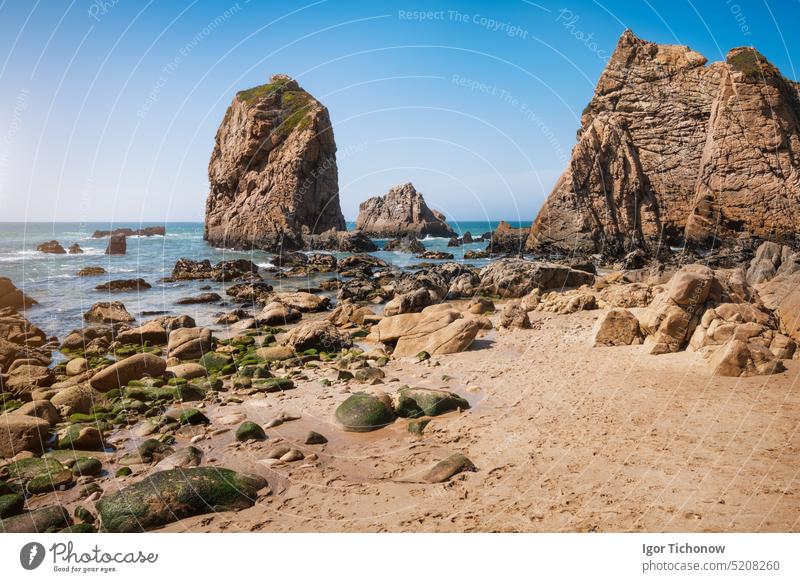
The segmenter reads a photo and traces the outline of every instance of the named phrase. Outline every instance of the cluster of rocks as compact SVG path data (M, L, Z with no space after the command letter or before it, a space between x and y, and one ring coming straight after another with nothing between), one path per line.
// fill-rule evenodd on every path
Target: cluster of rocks
M48 254L83 254L84 252L78 243L74 243L70 246L68 251L56 240L51 240L38 245L36 249L37 251Z
M166 228L163 226L150 226L137 229L127 228L119 228L112 230L100 230L94 231L92 238L107 238L117 235L126 236L142 236L146 237L153 236L166 236Z

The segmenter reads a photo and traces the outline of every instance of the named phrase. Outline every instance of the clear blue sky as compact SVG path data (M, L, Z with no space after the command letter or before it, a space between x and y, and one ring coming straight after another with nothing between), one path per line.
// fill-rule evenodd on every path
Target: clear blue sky
M342 208L347 219L354 219L360 201L411 180L433 206L453 219L532 219L564 166L575 140L579 116L621 32L628 26L640 37L663 43L687 44L713 60L723 59L729 47L754 45L791 79L800 65L799 0L542 1L464 2L262 1L0 0L0 220L123 221L202 220L207 189L207 166L217 126L236 91L262 83L274 72L289 73L329 107L337 140ZM435 12L422 21L413 11Z

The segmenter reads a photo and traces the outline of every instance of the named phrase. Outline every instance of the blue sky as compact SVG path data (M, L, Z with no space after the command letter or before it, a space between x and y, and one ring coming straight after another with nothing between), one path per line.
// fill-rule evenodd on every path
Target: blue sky
M411 180L431 204L452 219L532 219L566 163L574 143L580 115L621 32L628 27L645 40L688 45L712 60L722 60L729 47L754 45L790 78L799 78L798 0L565 1L444 2L268 1L0 0L0 221L202 220L207 189L207 166L217 127L235 92L264 82L273 72L289 73L329 108L338 145L342 210L348 220L355 219L359 202Z

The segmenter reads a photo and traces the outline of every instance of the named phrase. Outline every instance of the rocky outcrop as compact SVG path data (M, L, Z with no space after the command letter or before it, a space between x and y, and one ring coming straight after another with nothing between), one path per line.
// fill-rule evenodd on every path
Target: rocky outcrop
M112 230L99 230L93 232L92 238L106 238L114 235L133 236L163 236L166 234L166 230L164 226L149 226L137 229L127 228L119 228Z
M30 307L36 304L37 302L23 293L22 291L18 289L10 279L6 277L0 277L0 309L7 308L22 309Z
M43 253L50 254L66 254L67 252L60 243L56 240L51 240L38 245L36 250Z
M456 235L442 214L429 208L421 193L417 191L410 182L393 188L385 195L373 197L360 204L358 216L356 222L356 228L367 235L380 238L399 237L410 235L420 238L427 236L452 237Z
M704 245L712 239L731 240L743 233L762 238L793 236L800 226L800 157L795 156L800 144L800 109L797 84L787 80L753 48L733 48L725 61L706 66L706 58L687 47L647 43L626 30L599 81L593 98L583 113L577 142L568 165L533 223L527 249L555 248L562 251L601 252L618 256L634 248L643 248L652 253L683 240Z
M244 249L257 248L273 251L302 248L305 243L303 237L331 230L345 230L345 223L339 204L338 178L335 141L327 109L287 75L274 75L269 83L237 93L217 132L216 143L209 165L210 192L206 204L205 239L215 246Z
M546 290L570 288L593 284L595 278L592 274L565 266L552 263L538 262L509 258L493 262L480 271L480 291L488 295L504 297L522 297L535 289Z
M105 253L108 255L122 255L126 254L127 247L126 236L123 234L114 234L110 236Z

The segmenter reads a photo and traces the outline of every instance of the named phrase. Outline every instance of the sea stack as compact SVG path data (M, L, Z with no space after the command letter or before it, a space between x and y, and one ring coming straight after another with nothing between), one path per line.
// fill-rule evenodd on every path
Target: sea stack
M800 159L795 155L800 145L800 84L784 78L762 55L752 48L732 48L725 61L708 65L705 57L685 46L661 45L641 40L629 30L624 32L581 118L581 127L571 160L535 220L527 245L529 250L552 248L569 252L601 252L615 256L639 247L651 253L668 245L725 243L742 235L763 238L793 237L800 226Z
M339 201L336 146L327 108L286 75L274 75L269 83L237 93L216 134L216 142L209 165L210 191L206 202L205 239L215 246L240 249L261 249L275 252L304 248L303 237L331 230L340 231L346 228Z
M386 195L373 197L360 204L355 228L371 237L390 238L412 235L422 239L426 236L449 237L457 236L447 223L442 213L429 209L422 194L415 189L412 183L407 183L392 188Z

